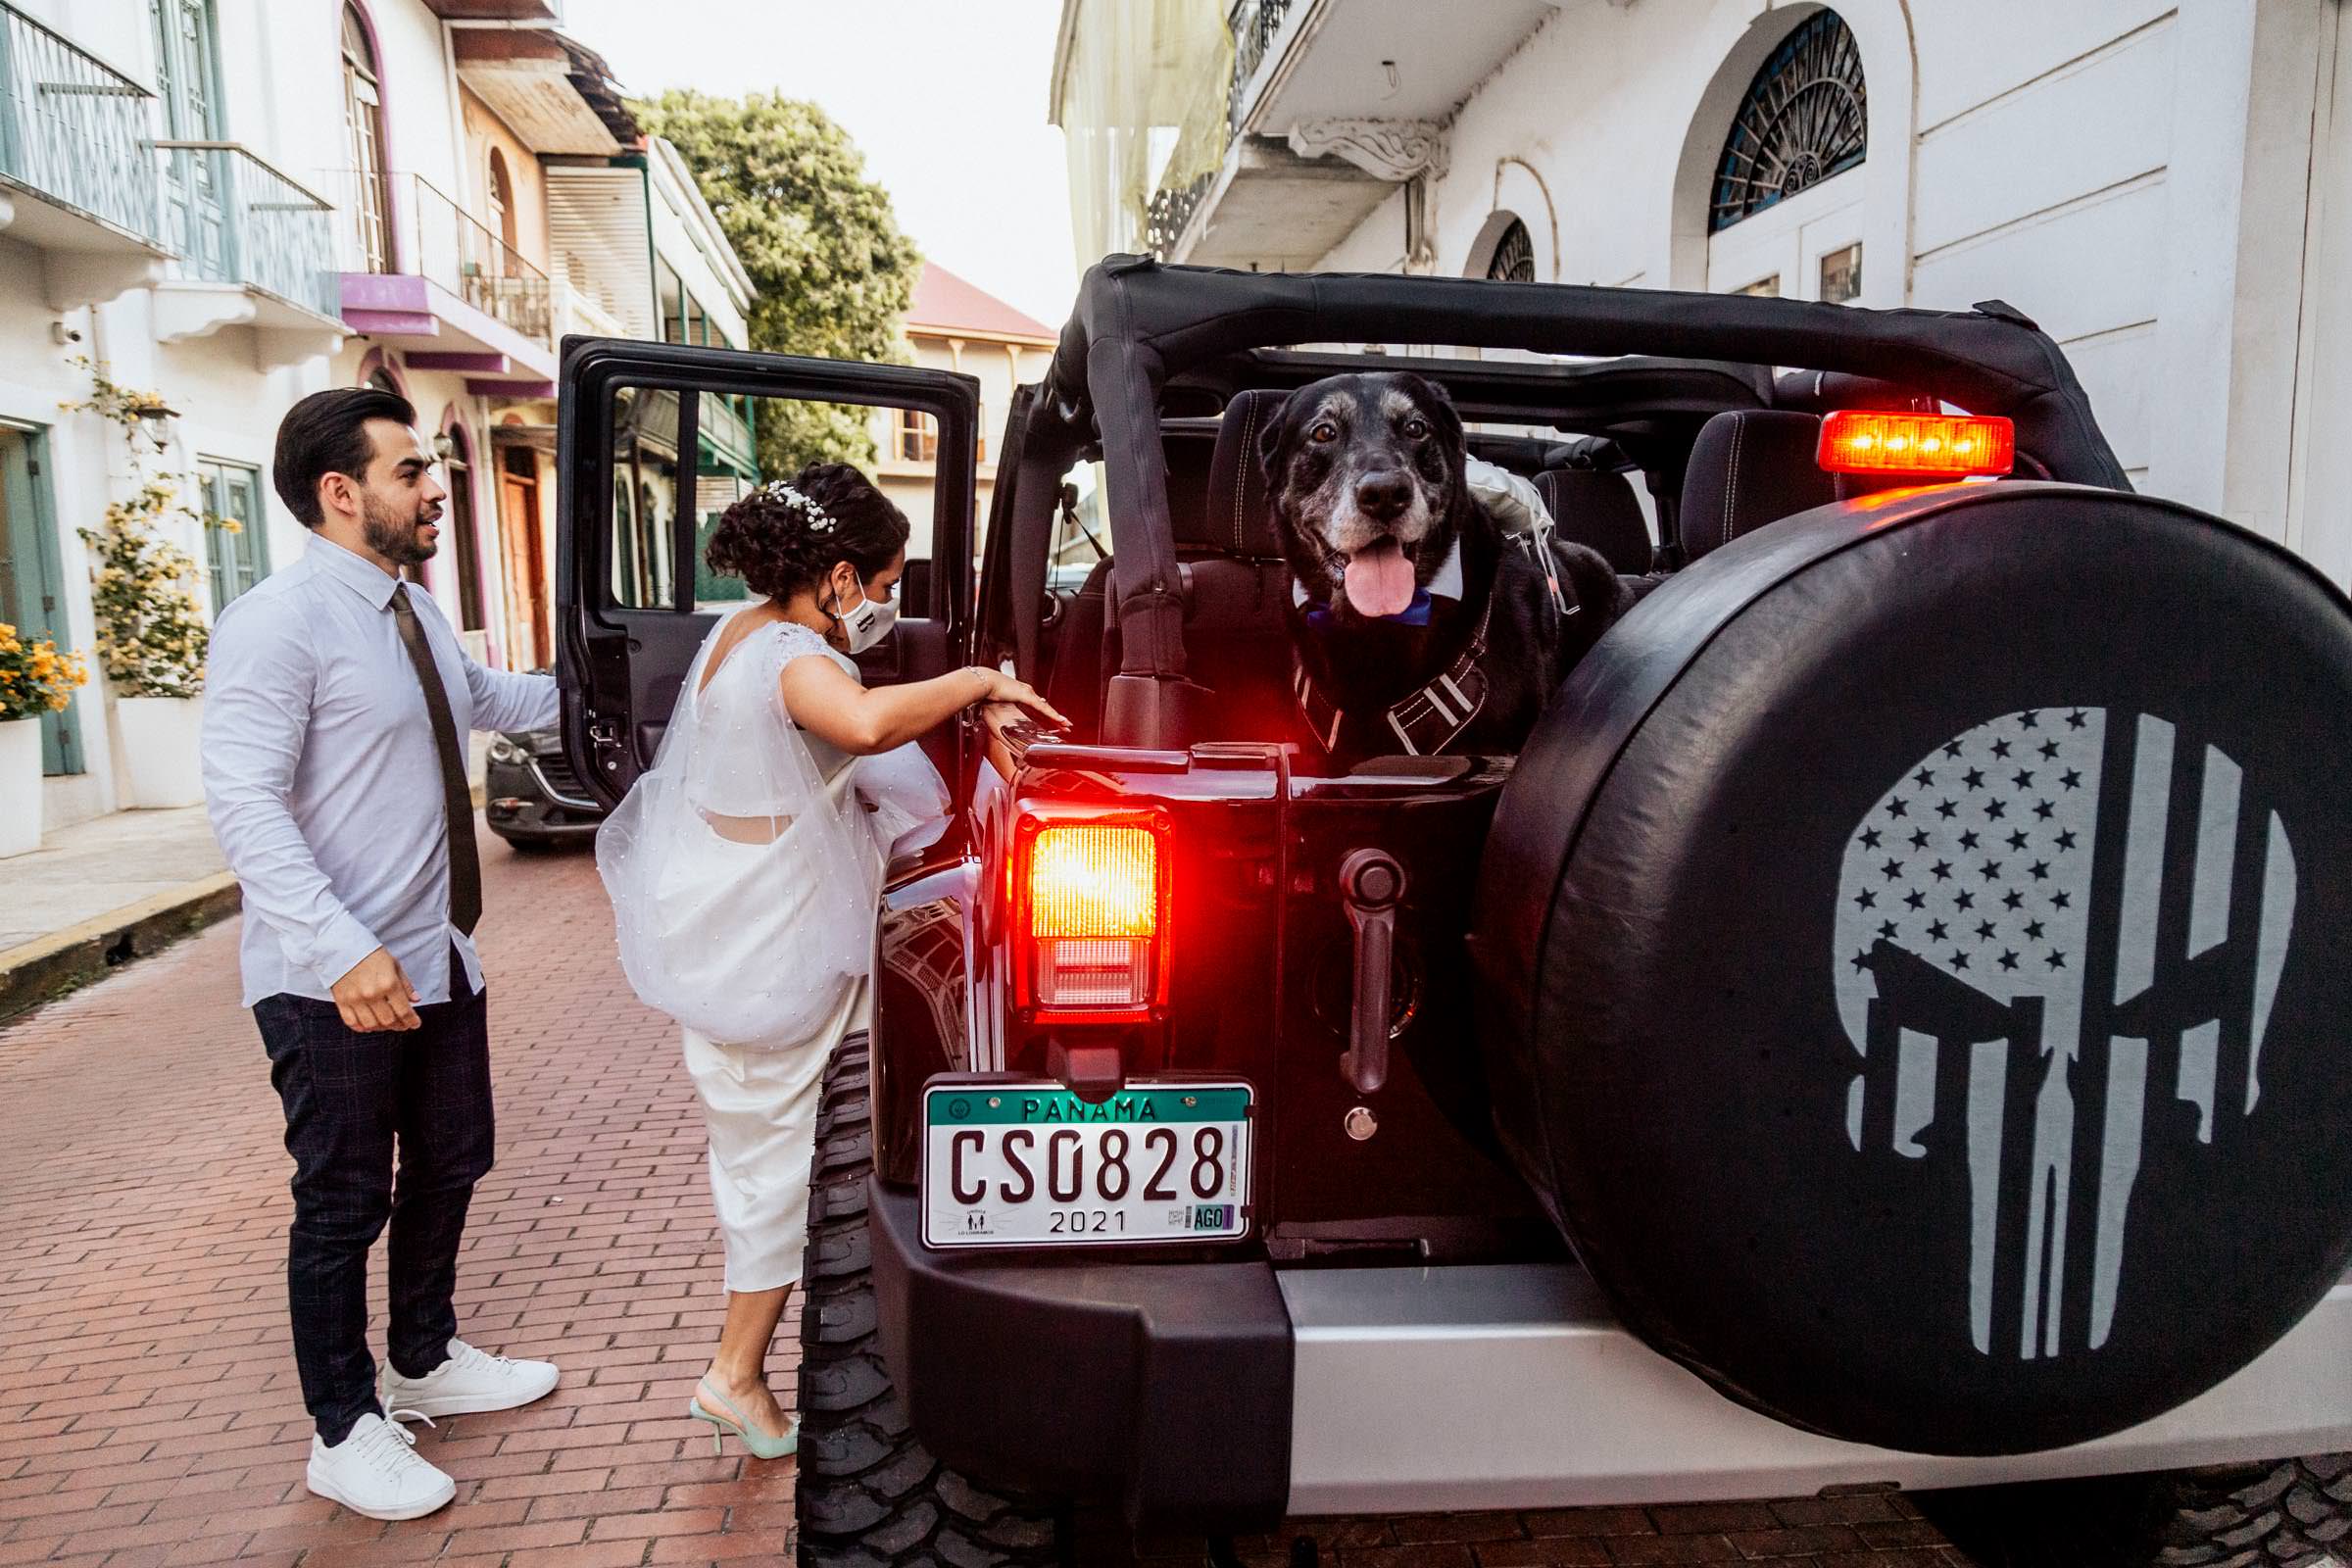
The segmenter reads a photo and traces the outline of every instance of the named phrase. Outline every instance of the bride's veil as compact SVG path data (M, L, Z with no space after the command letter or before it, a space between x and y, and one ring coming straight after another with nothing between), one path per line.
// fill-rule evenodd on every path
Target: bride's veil
M828 785L782 703L777 677L792 659L825 655L823 640L806 628L784 622L752 631L733 647L706 688L704 676L732 615L704 639L654 760L597 835L597 864L613 903L623 970L641 1000L718 1042L787 1046L804 1039L831 1019L849 986L868 969L881 858L849 791L850 768Z

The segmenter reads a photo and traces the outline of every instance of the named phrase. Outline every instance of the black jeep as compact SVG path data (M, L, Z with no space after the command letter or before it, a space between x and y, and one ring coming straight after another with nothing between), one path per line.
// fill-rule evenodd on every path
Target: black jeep
M801 1363L800 1550L807 1563L1053 1562L1105 1515L1134 1530L1225 1536L1303 1514L1731 1498L1877 1484L1928 1489L2149 1472L2069 1509L2051 1562L2300 1562L2351 1526L2352 1318L2352 1068L2342 1061L2352 998L2352 605L2294 555L2218 519L2132 491L2059 348L2013 309L1875 312L1776 300L1417 277L1229 273L1115 257L1090 271L1048 375L1009 410L977 586L970 579L976 388L949 372L604 340L565 344L562 436L564 744L608 803L647 765L717 590L698 578L697 403L750 397L890 408L936 427L932 570L866 676L915 679L972 661L1012 667L1077 722L1054 738L973 717L929 740L956 800L944 832L899 846L876 923L874 1027L832 1062L819 1128ZM1400 755L1335 766L1299 716L1284 612L1290 597L1250 432L1273 399L1335 370L1405 367L1447 387L1481 455L1535 481L1561 531L1656 582L1569 677L1519 756ZM1098 464L1110 547L1075 591L1052 584L1082 542L1064 475ZM626 413L647 388L685 392L665 481ZM1982 438L2015 454L1948 483L1936 448ZM2057 1526L2022 1507L1984 1512L2015 1538Z

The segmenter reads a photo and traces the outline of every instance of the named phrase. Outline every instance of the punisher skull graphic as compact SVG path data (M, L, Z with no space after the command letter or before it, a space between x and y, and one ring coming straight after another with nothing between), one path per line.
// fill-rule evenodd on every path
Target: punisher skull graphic
M2033 1358L2104 1346L2114 1325L2144 1129L2157 1096L2193 1105L2199 1142L2226 1140L2257 1113L2263 1038L2292 928L2297 875L2285 826L2254 781L2220 748L2160 717L2119 710L2064 708L2008 713L1963 732L1919 760L1868 812L1844 848L1835 927L1838 1012L1858 1059L1843 1107L1845 1136L1860 1157L1963 1160L1969 1175L1969 1322L1976 1349ZM2098 1149L2095 1191L2074 1179L2082 1143ZM2087 1256L2069 1256L2069 1237L2088 1237Z

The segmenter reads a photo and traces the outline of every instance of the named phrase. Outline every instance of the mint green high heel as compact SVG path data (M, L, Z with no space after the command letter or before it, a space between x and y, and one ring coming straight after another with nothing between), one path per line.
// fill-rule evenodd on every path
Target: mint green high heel
M709 1384L707 1378L699 1383L696 1394L690 1397L689 1414L691 1418L710 1424L713 1429L713 1456L723 1453L723 1434L733 1431L757 1458L773 1459L795 1454L798 1445L799 1419L795 1417L790 1429L780 1437L771 1437L751 1423L737 1407ZM701 1396L707 1393L726 1413L722 1417L705 1406Z

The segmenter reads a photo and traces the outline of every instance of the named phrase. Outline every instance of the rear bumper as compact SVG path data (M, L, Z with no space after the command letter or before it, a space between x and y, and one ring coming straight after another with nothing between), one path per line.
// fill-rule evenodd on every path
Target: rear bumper
M2165 1416L2077 1447L1994 1458L1953 1458L1876 1449L1798 1431L1734 1403L1628 1335L1580 1269L1554 1264L1275 1271L1265 1263L1102 1263L1073 1258L1027 1262L923 1251L915 1196L874 1185L870 1212L883 1348L918 1435L947 1463L1005 1491L1120 1503L1140 1528L1193 1533L1266 1530L1283 1516L1726 1499L1811 1494L1827 1487L1888 1483L1918 1489L2156 1469L2352 1448L2352 1280L2340 1285L2282 1341L2232 1379Z
M915 1195L874 1182L869 1191L870 1235L882 1348L916 1433L942 1461L1007 1492L1119 1504L1137 1529L1225 1533L1272 1530L1283 1516L1291 1470L1293 1354L1289 1320L1271 1267L1259 1261L1170 1265L1064 1259L1044 1263L923 1250Z
M1306 1514L1715 1500L1812 1494L1826 1487L1890 1482L1909 1490L2156 1469L2352 1448L2352 1283L2341 1284L2285 1339L2226 1383L2161 1417L2089 1444L2023 1455L1961 1459L1874 1449L1799 1431L1728 1400L1691 1374L1642 1346L1618 1324L1589 1277L1570 1265L1284 1272L1279 1281L1297 1337L1290 1509Z

